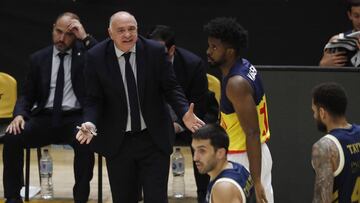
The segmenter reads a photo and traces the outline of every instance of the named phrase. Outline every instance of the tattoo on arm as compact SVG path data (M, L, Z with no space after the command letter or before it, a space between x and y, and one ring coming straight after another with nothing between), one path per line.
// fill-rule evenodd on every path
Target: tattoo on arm
M337 168L339 164L339 153L337 148L335 144L332 140L323 137L317 142L313 145L312 152L312 162L316 175L315 179L313 203L327 203L332 201L333 186L334 180L334 172Z

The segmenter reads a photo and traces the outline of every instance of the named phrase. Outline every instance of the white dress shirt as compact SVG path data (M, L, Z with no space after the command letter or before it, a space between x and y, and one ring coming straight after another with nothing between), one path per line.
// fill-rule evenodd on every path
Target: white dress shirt
M64 60L64 86L63 93L62 110L78 109L80 108L80 104L77 99L75 95L72 87L71 76L71 67L72 51L71 49L67 51L66 50L67 55L65 55ZM61 52L54 47L53 49L52 64L51 76L50 85L50 92L47 103L46 102L45 108L47 108L52 109L53 107L54 97L56 85L57 76L59 68L60 63L60 59L58 55Z
M125 62L126 64L125 58L126 57L122 56L125 52L124 52L119 49L114 45L115 49L115 52L117 57L124 86L127 104L128 112L126 130L124 131L131 131L131 122L130 107L129 102L127 85L125 73ZM137 83L137 74L136 55L136 47L134 46L135 47L131 48L129 52L131 52L130 58L129 61L131 65L134 75L136 83ZM146 129L146 125L144 120L143 117L140 104L139 103L140 116L141 126L141 130L142 130ZM138 93L138 98L140 99L139 95Z

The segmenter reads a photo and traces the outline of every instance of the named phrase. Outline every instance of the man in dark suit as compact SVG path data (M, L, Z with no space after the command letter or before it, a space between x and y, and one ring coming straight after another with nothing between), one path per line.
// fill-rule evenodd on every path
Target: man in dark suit
M106 157L107 168L114 203L135 203L138 199L138 179L144 188L144 203L167 203L167 190L170 156L174 134L174 129L168 109L165 102L169 103L188 128L194 131L205 124L193 114L194 104L189 105L187 100L181 88L178 84L170 64L166 58L165 49L159 43L137 36L137 23L134 17L127 12L122 11L116 13L111 17L108 30L110 38L100 43L88 52L86 75L87 95L84 116L86 122L82 124L81 129L76 136L81 143L90 143L95 150ZM98 136L93 137L96 133L96 126L98 130Z
M82 108L85 94L83 77L84 57L85 51L96 43L96 40L87 35L77 15L72 13L67 12L59 15L54 23L52 33L53 41L53 45L40 50L31 55L30 60L30 68L24 86L23 93L17 102L14 111L14 118L6 130L7 133L4 138L3 158L4 168L4 194L7 203L17 202L22 202L20 195L20 190L23 184L22 174L23 168L23 148L28 147L40 147L55 143L66 143L71 145L74 149L75 154L74 161L75 185L73 189L74 201L77 203L87 202L90 189L90 181L93 175L94 156L88 146L80 145L75 138L76 126L82 124Z
M185 49L175 46L175 33L169 26L163 25L156 25L148 34L148 38L158 41L165 46L169 61L171 62L178 82L183 89L188 100L195 104L195 113L199 118L203 119L206 112L206 101L208 90L208 84L206 74L206 68L202 59L189 51ZM197 194L198 202L200 203L204 202L209 181L209 176L206 174L199 174L198 169L193 162L194 173L197 187ZM190 146L192 140L190 131L186 129L181 120L174 116L173 115L174 126L176 134L176 139L179 143L182 142Z

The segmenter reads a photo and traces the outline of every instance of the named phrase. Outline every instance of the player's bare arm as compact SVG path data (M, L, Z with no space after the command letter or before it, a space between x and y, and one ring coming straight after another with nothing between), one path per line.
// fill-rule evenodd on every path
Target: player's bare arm
M332 202L332 198L334 178L334 171L338 168L339 164L339 153L337 148L334 142L329 139L324 137L314 144L312 150L312 163L316 174L315 178L314 193L313 203L327 203Z
M239 190L234 184L227 182L219 182L213 187L212 194L211 199L212 197L212 203L241 203L243 202L242 197Z
M256 193L257 201L260 202L267 202L265 192L262 186L261 181L261 152L260 133L257 114L256 105L253 96L253 90L249 83L246 79L241 76L234 76L229 79L226 89L226 94L229 99L233 105L238 118L246 136L246 145L249 162L249 166L251 175L253 179Z

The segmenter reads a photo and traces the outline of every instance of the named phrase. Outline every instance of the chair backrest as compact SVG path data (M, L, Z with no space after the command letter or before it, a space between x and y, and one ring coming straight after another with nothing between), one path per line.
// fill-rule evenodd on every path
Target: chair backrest
M8 124L11 120L13 115L13 111L17 97L17 84L15 79L11 76L5 73L1 72L0 73L0 144L2 141L2 137L4 136L6 128Z
M221 89L220 85L220 81L214 76L210 74L207 74L208 85L208 89L213 92L215 93L215 97L218 103L220 103L220 98L221 92L220 87Z
M11 76L5 73L1 72L0 73L0 120L4 118L12 118L13 114L13 111L17 97L17 83L15 79Z

